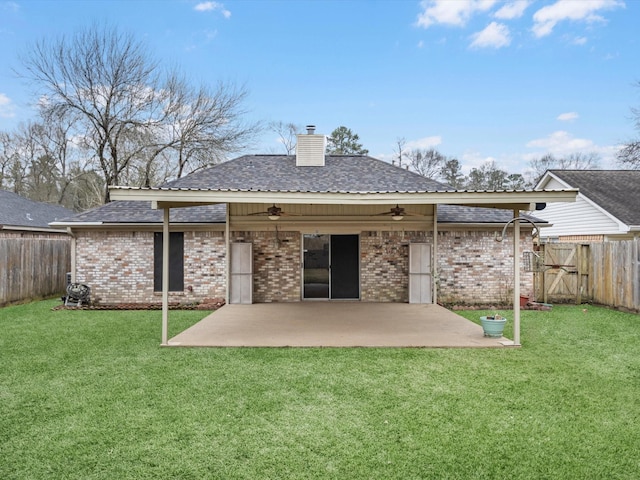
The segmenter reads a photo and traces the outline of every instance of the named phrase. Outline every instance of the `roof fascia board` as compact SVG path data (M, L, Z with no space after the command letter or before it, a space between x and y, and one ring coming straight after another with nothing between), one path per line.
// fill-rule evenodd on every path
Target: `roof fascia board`
M533 189L544 189L542 186L547 185L550 179L554 179L564 185L566 189L572 189L573 187L564 180L555 174L551 171L547 171L543 176L538 183Z
M491 205L514 206L526 211L534 203L575 202L578 189L538 191L484 192L451 191L429 192L374 193L287 192L255 192L153 189L129 188L111 188L111 200L154 201L156 208L173 208L179 206L192 206L196 204L217 203L277 203L282 204L305 203L328 204L387 204L391 203L414 204L451 204L485 206Z
M0 225L0 230L15 231L33 232L50 233L57 233L55 234L62 233L66 235L67 231L63 229L59 229L43 227L37 227L6 225ZM52 222L50 225L54 225Z

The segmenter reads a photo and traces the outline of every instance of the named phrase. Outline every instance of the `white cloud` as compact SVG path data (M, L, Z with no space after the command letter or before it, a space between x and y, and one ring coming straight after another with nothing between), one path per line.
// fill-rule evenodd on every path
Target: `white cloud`
M424 41L420 40L417 45L418 48L423 48L424 46Z
M551 154L558 158L562 158L572 154L580 153L585 154L596 153L600 158L600 168L614 168L616 161L616 155L620 148L619 146L600 146L591 140L587 139L574 138L571 134L565 131L557 131L544 138L532 140L526 144L527 147L541 149L536 153L531 153L523 155L524 159L529 161L545 154Z
M515 0L515 1L508 3L499 9L494 15L496 18L506 20L523 17L522 16L527 7L531 4L531 0Z
M586 37L575 37L571 42L572 44L577 45L585 45L587 42L588 41Z
M215 1L204 1L206 2L201 2L194 6L194 10L201 12L212 11L220 11L225 18L229 18L231 16L231 12L225 8L223 4Z
M485 48L490 47L495 48L499 48L507 46L511 43L510 31L506 25L495 22L491 22L485 29L473 35L472 34L473 41L470 46L473 48Z
M15 116L14 105L11 99L6 95L0 92L0 117L5 118L10 118Z
M597 14L598 11L626 6L621 0L557 0L554 4L543 7L536 12L533 17L534 21L534 25L532 28L534 35L539 38L550 34L558 23L565 20L576 21L583 21L589 23L600 21L604 21L603 17Z
M560 114L557 118L557 120L562 121L567 121L569 122L575 120L579 117L578 113L574 112L568 112Z
M8 11L13 12L17 12L20 8L19 4L15 2L11 1L7 1L2 3L2 9Z
M527 143L526 146L532 148L541 148L552 154L560 156L585 150L590 151L595 148L595 144L591 140L585 139L574 138L571 134L566 131L555 131L547 137L533 140Z
M427 149L435 147L442 143L442 136L430 136L419 139L410 141L405 144L406 149Z
M427 28L434 24L444 24L454 26L464 26L471 17L477 12L484 12L492 8L497 0L423 0L420 5L423 10L418 16L417 26Z

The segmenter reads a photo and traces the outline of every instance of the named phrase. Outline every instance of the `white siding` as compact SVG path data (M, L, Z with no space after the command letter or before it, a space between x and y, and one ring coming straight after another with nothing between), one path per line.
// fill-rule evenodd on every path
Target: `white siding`
M620 225L600 210L587 201L579 194L575 203L558 203L548 204L544 210L535 213L536 216L545 220L553 224L552 227L540 229L542 238L549 237L556 237L570 235L616 234L622 232ZM552 180L546 188L556 188L550 185L556 181Z

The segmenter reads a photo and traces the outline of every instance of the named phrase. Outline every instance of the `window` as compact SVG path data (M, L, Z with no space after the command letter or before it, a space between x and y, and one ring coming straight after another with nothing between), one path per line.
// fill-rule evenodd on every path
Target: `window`
M184 291L184 232L171 232L169 243L170 250L169 255L169 291ZM162 264L163 236L162 232L154 232L154 292L162 292Z

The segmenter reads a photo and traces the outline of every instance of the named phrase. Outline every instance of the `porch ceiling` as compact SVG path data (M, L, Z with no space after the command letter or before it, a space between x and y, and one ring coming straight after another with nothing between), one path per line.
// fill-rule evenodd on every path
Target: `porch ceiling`
M438 305L346 302L307 302L240 305L227 305L168 341L168 346L233 347L459 347L502 347L508 339L484 338L482 327Z

